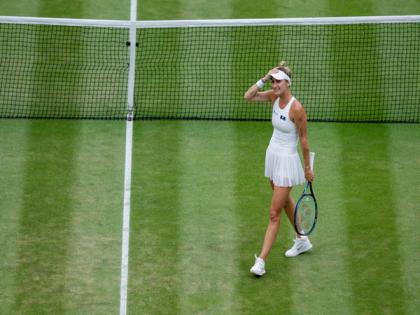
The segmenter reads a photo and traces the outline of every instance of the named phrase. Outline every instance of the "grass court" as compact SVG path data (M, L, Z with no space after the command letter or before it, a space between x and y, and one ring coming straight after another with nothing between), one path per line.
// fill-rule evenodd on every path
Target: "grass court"
M417 314L420 306L420 235L417 229L419 220L420 128L419 124L309 123L310 146L317 154L315 162L316 179L314 187L320 209L318 225L312 237L313 251L293 259L284 258L284 252L292 245L293 231L283 214L279 236L267 264L267 274L259 280L249 273L254 254L259 252L267 222L271 191L263 173L264 154L272 131L271 122L155 121L136 121L134 125L132 191L128 293L128 314ZM0 244L2 251L0 262L0 314L117 314L119 309L125 130L123 121L59 120L0 120L0 191ZM243 18L420 14L420 5L415 0L397 6L389 1L364 3L349 1L342 5L332 1L259 2L178 0L170 1L139 1L139 19ZM129 1L19 1L0 3L1 15L43 16L82 18L128 19ZM303 188L297 186L292 193L296 199Z

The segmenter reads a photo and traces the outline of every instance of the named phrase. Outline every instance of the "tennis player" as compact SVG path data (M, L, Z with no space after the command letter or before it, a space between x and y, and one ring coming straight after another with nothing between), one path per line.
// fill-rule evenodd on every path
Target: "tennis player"
M291 196L292 187L314 179L314 175L310 167L310 152L307 135L307 120L305 111L300 102L294 98L290 90L291 82L291 71L283 61L279 66L269 71L266 76L248 89L244 96L246 100L258 102L272 102L272 117L273 133L265 156L265 176L269 178L270 184L273 192L269 216L269 221L260 255L255 257L255 263L250 270L253 274L260 276L265 275L265 262L273 245L279 230L281 212L283 208L293 226L295 203ZM311 249L312 245L308 237L296 235L293 246L284 254L288 257L294 257ZM297 150L299 140L304 161L304 170ZM264 84L271 80L271 90L261 91Z

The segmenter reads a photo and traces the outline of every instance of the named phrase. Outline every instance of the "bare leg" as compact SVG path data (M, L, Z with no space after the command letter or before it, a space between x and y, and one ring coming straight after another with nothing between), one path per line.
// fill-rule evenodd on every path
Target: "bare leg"
M294 227L294 215L295 203L289 192L289 196L284 207L285 210L289 220L293 227ZM274 184L270 179L270 184L273 191L274 191ZM297 239L302 237L298 234L296 234Z
M293 227L294 227L294 215L295 203L293 199L289 194L286 204L284 208L288 217L289 220ZM296 234L297 239L302 237L298 234Z
M276 238L279 229L281 209L284 208L290 196L291 187L279 187L272 185L273 190L272 201L270 209L270 218L268 226L266 231L263 245L262 250L259 256L261 258L264 260L267 258Z

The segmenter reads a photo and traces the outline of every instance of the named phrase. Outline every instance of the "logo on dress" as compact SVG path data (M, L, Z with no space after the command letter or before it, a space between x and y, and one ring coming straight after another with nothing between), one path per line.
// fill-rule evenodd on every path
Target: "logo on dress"
M282 115L280 115L280 119L284 121L286 121L286 117Z

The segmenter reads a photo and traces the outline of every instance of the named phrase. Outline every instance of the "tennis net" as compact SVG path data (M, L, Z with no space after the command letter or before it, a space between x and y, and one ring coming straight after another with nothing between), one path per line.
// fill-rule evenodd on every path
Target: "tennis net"
M287 60L293 71L292 93L304 104L310 121L387 122L420 122L420 60L417 55L420 50L420 16L406 16L402 17L390 17L246 20L162 21L140 21L136 23L137 43L134 90L134 119L271 120L271 107L260 103L248 103L243 98L244 92L270 69L283 60ZM127 114L127 83L130 46L128 39L130 24L126 21L102 21L46 19L16 20L0 16L0 118L52 118L125 119Z
M36 23L32 24L14 23L0 23L0 83L0 116L7 118L124 118L126 114L126 103L128 64L128 53L126 45L128 34L128 29L116 27L99 27L87 25L64 25ZM50 23L47 19L39 21Z

